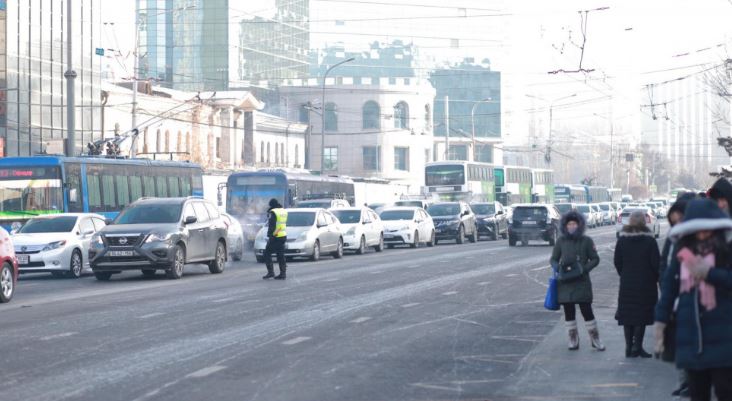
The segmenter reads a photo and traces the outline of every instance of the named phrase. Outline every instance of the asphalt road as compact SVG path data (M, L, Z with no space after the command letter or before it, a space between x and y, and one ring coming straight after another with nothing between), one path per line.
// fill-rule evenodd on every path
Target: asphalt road
M167 281L162 274L150 279L134 272L117 275L109 282L97 282L92 276L75 280L39 275L22 276L12 304L0 305L0 343L3 349L0 361L0 399L5 401L70 400L319 400L411 400L564 399L560 390L553 391L517 389L515 385L535 373L526 367L537 360L537 350L553 341L552 349L565 347L559 314L542 309L550 247L533 243L527 247L508 248L507 241L485 242L414 249L403 248L311 262L290 262L287 281L261 281L265 269L249 256L244 262L230 262L222 275L211 275L204 266L188 266L183 280ZM604 262L593 276L600 314L611 317L618 278L609 263L615 240L614 226L591 230ZM617 394L638 395L644 390L635 389L592 399L616 399ZM620 354L623 350L609 348L608 353ZM606 334L623 337L619 331Z

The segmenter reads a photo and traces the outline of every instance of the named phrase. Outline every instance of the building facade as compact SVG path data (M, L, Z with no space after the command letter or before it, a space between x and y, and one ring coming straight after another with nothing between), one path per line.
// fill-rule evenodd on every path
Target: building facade
M459 139L470 138L474 136L479 139L486 138L494 139L501 138L501 72L492 71L487 60L480 64L475 64L472 59L466 59L462 63L450 67L437 69L430 73L430 80L436 91L435 108L434 112L435 120L435 135L445 137L448 126L446 122L445 97L448 97L449 111L449 126L450 136ZM477 142L475 151L476 161L491 162L496 159L493 155L493 147L491 143ZM461 156L455 153L451 158Z
M433 129L432 112L434 97L434 90L428 81L411 78L382 78L373 81L370 77L339 77L327 79L325 87L325 115L321 119L322 87L315 79L299 82L294 82L280 88L281 102L287 102L288 115L297 116L301 122L310 124L311 132L308 150L311 169L326 174L381 178L399 182L424 183L424 165L433 159Z
M390 78L391 82L405 78L424 78L425 76L419 68L419 56L417 47L413 44L406 44L399 39L387 44L376 42L371 43L367 51L347 51L344 45L334 45L321 50L312 52L311 56L310 77L322 77L329 67L350 58L354 58L353 62L339 66L337 75L347 77L354 77L355 79L368 78L373 82L378 82L380 78Z
M67 45L66 2L62 0L0 0L0 135L2 156L29 156L60 147L67 133L66 116L66 80L64 76L67 66ZM77 0L73 2L72 20L72 32L74 37L72 63L77 75L75 82L75 112L76 154L88 142L100 138L101 124L99 119L101 74L101 57L95 54L96 48L101 47L101 0Z

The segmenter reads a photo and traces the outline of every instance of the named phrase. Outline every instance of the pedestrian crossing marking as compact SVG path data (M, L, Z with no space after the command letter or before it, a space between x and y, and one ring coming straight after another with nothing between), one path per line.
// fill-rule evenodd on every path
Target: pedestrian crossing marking
M216 365L212 366L210 366L199 370L188 375L187 376L187 377L192 378L203 378L220 371L226 369L226 366Z
M351 323L362 323L366 321L371 320L371 317L359 317L359 318L352 320Z
M402 305L403 308L408 308L419 305L421 303L410 303Z
M445 296L454 295L458 293L459 292L455 291L449 291L441 294Z

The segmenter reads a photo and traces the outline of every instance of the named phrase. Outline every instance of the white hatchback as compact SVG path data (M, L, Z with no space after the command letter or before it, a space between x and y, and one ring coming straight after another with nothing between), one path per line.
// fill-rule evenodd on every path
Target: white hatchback
M377 252L381 252L384 247L384 230L382 222L378 215L371 208L340 208L330 210L339 220L344 243L344 250L349 250L354 251L358 254L363 254L368 247L373 247Z
M384 241L390 249L397 245L409 245L413 248L418 247L421 243L425 243L430 247L435 245L435 228L433 220L424 209L417 207L393 207L384 209L380 215L384 228Z
M58 277L66 275L76 278L80 277L85 271L91 271L88 258L88 254L91 237L105 226L105 218L99 214L65 213L36 217L32 218L13 234L12 238L21 273L49 272Z
M660 221L650 207L631 207L629 206L622 210L618 217L617 222L618 222L616 236L618 239L623 227L628 224L630 215L635 211L640 211L644 212L646 219L646 224L653 234L655 238L659 238L661 230L660 225Z

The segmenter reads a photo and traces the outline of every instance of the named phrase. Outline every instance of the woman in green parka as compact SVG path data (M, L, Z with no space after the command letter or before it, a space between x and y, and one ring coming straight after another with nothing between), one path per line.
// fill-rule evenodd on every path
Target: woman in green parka
M599 263L599 258L593 240L585 234L586 223L582 214L575 211L570 211L563 216L561 222L561 231L562 235L555 244L550 261L555 272L562 266L572 265L576 260L582 266L583 274L576 279L558 282L558 301L564 311L569 340L568 350L579 350L579 337L576 319L576 305L580 309L590 338L592 347L599 351L604 351L605 347L601 341L599 335L598 326L592 309L593 295L590 273Z

